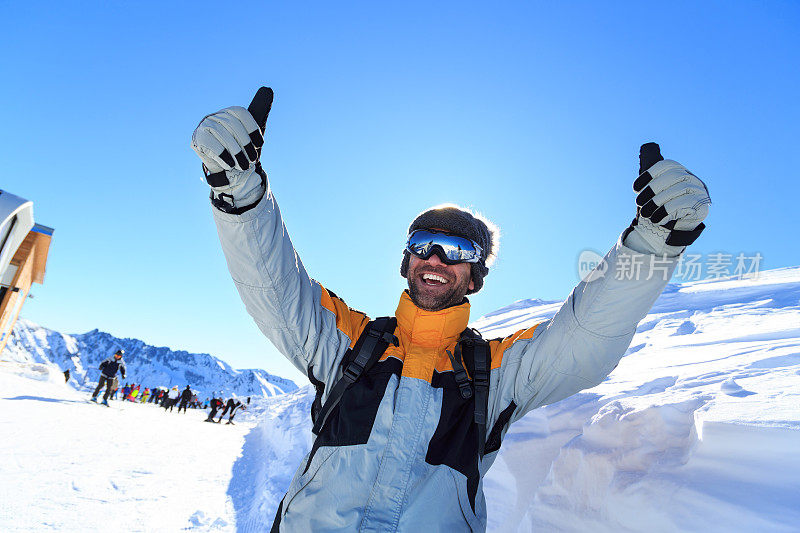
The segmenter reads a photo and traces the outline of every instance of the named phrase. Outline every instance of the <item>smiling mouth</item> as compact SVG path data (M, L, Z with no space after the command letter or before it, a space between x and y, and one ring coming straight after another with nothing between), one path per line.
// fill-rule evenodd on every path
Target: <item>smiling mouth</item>
M450 282L442 276L436 274L430 273L424 273L421 277L424 284L431 287L442 286L447 284Z

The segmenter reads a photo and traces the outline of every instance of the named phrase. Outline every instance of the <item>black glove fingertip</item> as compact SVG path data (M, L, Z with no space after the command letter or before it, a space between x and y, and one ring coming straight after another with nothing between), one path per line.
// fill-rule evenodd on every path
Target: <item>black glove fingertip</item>
M641 174L658 162L664 159L661 154L659 145L654 142L648 142L640 146L639 162L640 161L639 173Z
M663 219L667 217L667 211L664 206L660 206L659 208L655 210L649 218L652 222L656 224L660 223Z
M246 170L249 168L249 164L248 160L243 151L241 151L237 153L235 157L237 162L239 166L242 170Z
M219 156L222 161L230 167L235 167L236 163L230 153L227 149L224 149L220 156Z
M274 96L273 90L268 87L261 87L257 92L248 108L249 111L262 131L264 131L268 115L270 111Z
M636 198L636 204L641 207L648 203L652 199L654 198L655 194L650 187L646 187Z

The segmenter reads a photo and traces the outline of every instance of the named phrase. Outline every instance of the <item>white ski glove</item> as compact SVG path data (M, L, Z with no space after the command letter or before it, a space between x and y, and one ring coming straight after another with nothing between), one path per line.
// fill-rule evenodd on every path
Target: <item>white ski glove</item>
M693 243L706 226L702 222L707 216L711 202L707 187L702 181L680 164L671 160L664 160L656 143L647 143L640 148L640 174L634 183L634 189L637 194L637 215L630 227L623 233L623 241L625 245L639 252L673 257L682 253L685 247Z
M274 96L271 89L262 87L256 94L248 109L237 106L227 108L205 117L192 134L191 148L201 157L206 180L212 189L211 202L217 208L227 213L240 214L255 206L259 202L266 190L266 176L259 162L266 122Z

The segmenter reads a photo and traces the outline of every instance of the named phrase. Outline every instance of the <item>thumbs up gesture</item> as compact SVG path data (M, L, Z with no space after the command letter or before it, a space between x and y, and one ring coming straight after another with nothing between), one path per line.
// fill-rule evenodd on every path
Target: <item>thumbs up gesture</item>
M227 213L240 214L255 206L266 191L266 177L259 160L263 144L266 123L273 99L273 91L269 88L263 87L258 90L248 109L237 106L229 107L204 117L192 135L191 146L201 159L206 180L212 189L211 200L214 206Z
M696 240L705 227L703 221L708 214L711 201L706 185L687 169L675 161L662 159L659 146L655 143L647 143L640 148L640 173L633 186L636 193L637 215L624 234L624 244L640 252L671 256L679 255L684 248Z

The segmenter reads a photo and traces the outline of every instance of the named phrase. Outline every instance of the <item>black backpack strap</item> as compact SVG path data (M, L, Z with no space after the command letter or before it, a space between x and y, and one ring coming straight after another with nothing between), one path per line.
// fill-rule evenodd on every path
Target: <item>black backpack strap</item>
M354 346L360 346L356 354L344 368L343 375L332 388L325 403L317 413L312 430L315 435L319 434L333 409L339 402L347 389L360 378L362 374L372 366L380 357L390 344L399 345L399 341L393 334L397 324L396 317L383 317L370 321Z
M464 367L461 360L462 352L460 342L456 344L455 355L448 350L446 352L448 355L453 368L455 381L459 388L462 398L467 399L473 396L473 392L470 380Z
M490 374L490 356L489 343L481 337L479 333L468 328L463 334L458 346L463 346L464 360L472 362L472 374L475 400L474 421L478 428L478 450L479 458L483 457L485 448L487 419L488 415L489 382Z

